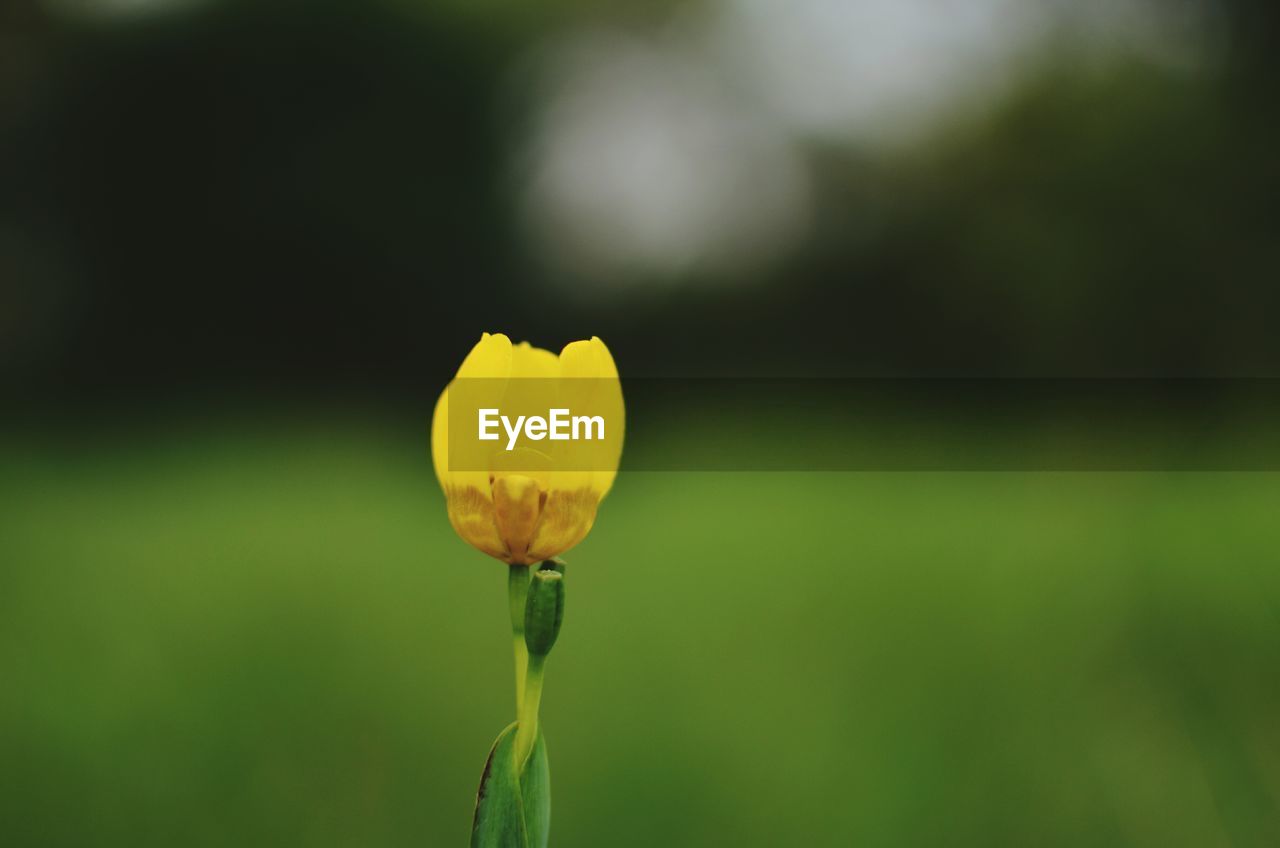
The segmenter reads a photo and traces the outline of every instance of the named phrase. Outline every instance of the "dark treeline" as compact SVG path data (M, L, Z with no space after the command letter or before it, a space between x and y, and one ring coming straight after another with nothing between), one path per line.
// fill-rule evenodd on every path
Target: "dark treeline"
M901 374L1275 374L1279 369L1280 260L1274 230L1280 175L1274 7L1258 1L1225 4L1221 60L1197 71L1122 58L1088 70L1051 53L988 115L885 160L851 149L811 149L820 223L809 240L761 285L663 288L618 300L577 302L538 282L542 273L514 232L506 162L519 120L497 109L510 58L542 34L535 19L494 30L363 2L309 4L303 21L292 3L224 3L127 27L73 23L21 2L0 13L9 61L0 71L0 365L5 381L45 396L70 398L90 391L242 388L403 395L485 329L506 330L549 346L589 333L601 334L632 373L698 373L862 375Z

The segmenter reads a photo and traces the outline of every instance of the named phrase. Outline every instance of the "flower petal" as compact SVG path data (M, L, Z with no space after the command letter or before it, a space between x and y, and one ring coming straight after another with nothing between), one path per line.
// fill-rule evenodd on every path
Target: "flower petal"
M451 524L459 536L466 542L482 552L499 559L507 560L508 556L506 546L497 524L492 492L486 478L484 487L446 485L447 512Z
M561 377L589 380L582 390L589 395L588 402L593 412L602 415L607 426L606 438L591 444L591 487L602 498L609 492L617 473L625 435L625 408L617 367L606 345L597 336L588 341L573 342L566 346L560 355Z
M476 379L485 385L485 394L500 397L511 371L512 346L508 337L502 334L483 333L481 339L471 350L459 368L455 379ZM488 475L485 469L453 470L449 467L449 415L448 386L435 406L432 422L432 456L437 476L446 493L451 489L473 488L482 496L490 497ZM487 385L490 380L494 383L491 389ZM468 392L471 397L476 392Z
M575 546L588 534L595 520L599 499L597 492L588 487L571 490L551 490L547 495L539 523L528 550L529 561L540 561L556 556Z
M512 354L511 377L523 379L553 379L559 376L560 368L558 357L550 351L532 346L526 341L512 347Z
M506 378L511 375L512 365L512 344L507 336L500 333L495 334L483 333L481 339L472 349L458 369L456 378Z
M516 474L503 474L496 477L493 484L493 504L495 521L498 533L505 544L507 554L506 561L511 564L528 564L532 561L529 555L529 548L539 521L542 503L542 492L536 480L527 476Z

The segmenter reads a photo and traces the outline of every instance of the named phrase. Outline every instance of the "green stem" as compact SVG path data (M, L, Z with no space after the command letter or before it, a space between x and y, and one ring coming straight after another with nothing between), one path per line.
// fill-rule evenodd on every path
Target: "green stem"
M534 745L537 735L538 715L543 685L544 667L546 655L529 655L528 670L522 702L518 717L518 724L515 745L515 754L517 771L522 771Z
M517 716L522 712L526 685L526 668L528 664L528 654L524 634L526 601L530 578L530 567L526 565L510 565L509 570L508 591L511 623L513 635L513 649L515 669L515 684Z

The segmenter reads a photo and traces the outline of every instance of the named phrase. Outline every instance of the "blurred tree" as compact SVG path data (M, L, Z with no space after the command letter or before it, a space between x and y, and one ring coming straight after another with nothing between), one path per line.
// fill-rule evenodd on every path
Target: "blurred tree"
M1222 5L1227 34L1221 66L1187 70L1122 60L1085 66L1069 53L1051 53L1003 102L922 147L877 157L852 149L809 149L809 164L821 193L812 242L762 284L746 287L654 286L649 293L577 302L546 286L513 230L508 165L519 116L500 106L511 58L578 11L569 3L545 17L519 15L486 30L471 16L412 13L412 4L260 2L214 4L125 23L58 18L34 2L5 5L2 34L7 62L0 71L0 333L8 378L76 397L93 388L197 392L216 387L358 392L431 397L442 374L431 374L485 329L504 329L550 346L591 332L606 336L627 373L915 373L1271 372L1280 366L1280 349L1266 319L1277 307L1274 231L1280 127L1272 100L1278 60L1268 44L1272 5L1240 0Z

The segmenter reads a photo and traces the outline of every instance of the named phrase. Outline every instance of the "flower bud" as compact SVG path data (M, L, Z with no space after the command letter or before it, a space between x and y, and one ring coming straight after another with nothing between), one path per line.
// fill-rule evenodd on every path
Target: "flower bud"
M525 640L530 656L544 656L548 654L556 641L562 623L564 607L564 582L562 573L549 568L532 573L527 597L525 621Z

